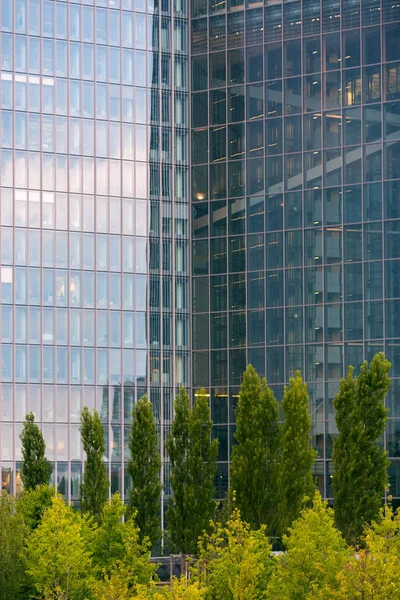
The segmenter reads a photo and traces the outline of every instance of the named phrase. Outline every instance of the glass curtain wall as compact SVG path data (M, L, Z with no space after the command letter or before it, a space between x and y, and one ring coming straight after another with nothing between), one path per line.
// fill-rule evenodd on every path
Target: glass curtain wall
M19 491L20 432L25 414L32 410L43 431L48 455L53 464L53 481L67 500L78 500L83 458L79 432L80 411L84 405L98 410L105 427L107 462L112 492L118 490L127 497L129 485L126 473L128 430L134 401L149 392L162 436L170 421L175 387L188 384L188 285L187 26L186 3L182 0L89 0L85 1L5 0L0 1L1 45L1 161L0 188L1 257L1 414L0 455L3 489Z
M312 441L318 453L315 470L322 493L331 498L331 451L336 431L332 404L341 378L350 364L358 369L363 359L370 360L377 351L384 351L391 362L393 382L387 401L390 419L384 441L392 460L390 470L391 494L400 498L400 404L397 398L400 379L400 237L400 8L388 0L297 0L293 1L191 0L191 146L193 333L193 387L206 386L210 393L215 434L220 440L218 495L223 497L228 485L228 461L235 434L234 413L242 373L249 362L266 378L280 400L287 380L300 368L309 386L312 420Z

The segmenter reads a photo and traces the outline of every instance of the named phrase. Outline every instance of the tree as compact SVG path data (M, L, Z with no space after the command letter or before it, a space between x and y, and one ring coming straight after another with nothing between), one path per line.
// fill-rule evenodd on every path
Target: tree
M280 556L278 564L270 585L268 598L283 600L311 600L331 598L331 594L338 591L339 585L338 574L346 565L351 555L339 531L335 528L333 510L326 507L327 503L322 501L320 494L316 491L312 507L303 510L298 520L295 521L284 538L285 553Z
M315 487L313 480L312 468L316 453L312 448L310 435L311 419L308 411L309 399L306 385L303 381L299 371L296 371L295 377L290 379L289 386L285 387L282 403L282 408L284 419L282 435L279 481L280 500L278 511L279 531L282 536L300 514L305 498L313 499Z
M34 415L32 412L26 415L24 426L20 435L22 446L21 478L25 490L33 490L39 485L49 485L52 472L52 467L45 455L46 446L43 437L42 433L34 421Z
M398 513L394 513L390 506L385 506L379 513L379 522L374 522L367 527L362 540L364 548L355 555L352 551L351 558L339 574L340 588L336 599L341 600L397 600L400 596L400 518Z
M280 436L278 403L272 391L264 378L261 384L258 374L250 364L246 370L243 377L236 414L236 428L235 437L237 442L232 451L231 474L231 489L235 492L237 505L244 520L254 527L259 528L261 524L266 524L270 534L274 528L276 511L277 491L278 457Z
M80 429L83 447L86 457L82 481L80 488L81 508L82 512L91 515L95 520L99 519L102 508L108 497L109 483L106 467L103 457L105 453L104 430L98 413L94 410L92 415L87 407L84 407L81 414L81 422Z
M358 543L361 538L364 527L378 518L385 487L388 479L388 464L387 453L378 442L384 431L387 418L387 411L384 405L384 400L390 386L389 370L391 366L382 353L378 353L369 364L364 362L358 377L353 377L353 367L349 368L347 377L341 381L339 391L334 401L338 431L338 436L334 443L333 454L333 461L335 469L333 480L336 524L342 532L348 543Z
M204 590L197 582L190 580L189 581L182 577L179 579L173 578L171 587L167 587L141 586L136 588L134 598L137 600L202 600L205 598L204 594ZM125 600L123 597L121 600Z
M3 491L0 496L0 600L15 600L19 598L24 598L23 592L24 592L25 577L21 554L24 544L24 539L27 533L27 529L24 523L22 516L16 512L16 499Z
M156 567L150 561L149 540L140 541L139 530L134 520L134 514L123 523L122 520L126 512L127 507L123 505L120 495L117 493L112 496L111 500L104 505L101 513L100 524L95 530L91 546L93 554L93 566L98 579L113 579L113 584L117 584L116 575L120 577L122 584L129 588L137 584L147 584L154 573Z
M167 449L170 460L171 472L170 479L173 495L170 500L167 514L168 528L172 549L177 552L196 554L198 536L207 528L214 513L215 505L214 497L215 493L214 480L217 469L218 439L211 440L212 422L210 418L209 404L204 390L200 390L195 400L193 410L191 410L189 398L185 389L181 388L175 402L175 416L171 431L167 441Z
M84 520L79 513L75 512L72 507L67 507L61 496L57 495L53 498L51 507L44 514L41 523L26 540L23 558L26 570L38 594L46 599L69 600L80 600L86 597L85 593L91 582L91 559L84 533Z
M266 591L272 572L274 562L271 556L271 546L269 542L265 526L255 531L241 519L240 511L235 508L225 527L214 524L212 532L203 536L199 543L199 555L196 567L197 578L205 587L204 597L208 600L260 600L266 598Z
M21 516L29 530L32 531L38 527L46 510L51 506L55 493L54 487L45 485L41 486L37 486L34 490L23 491L16 504L16 510Z
M133 412L129 440L129 448L131 457L128 463L128 471L132 481L132 486L130 498L130 506L136 513L135 521L140 531L140 540L148 537L153 547L161 537L160 516L160 500L162 487L160 482L161 458L158 447L159 443L152 406L145 395L136 405Z

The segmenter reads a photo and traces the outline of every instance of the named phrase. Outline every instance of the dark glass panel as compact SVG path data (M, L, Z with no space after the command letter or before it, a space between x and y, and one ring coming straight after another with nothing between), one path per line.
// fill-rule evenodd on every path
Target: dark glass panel
M215 201L210 203L210 227L212 236L221 236L226 235L227 229L227 209L226 200L222 201Z
M264 77L263 62L263 54L264 56L263 46L255 46L246 49L246 78L248 82L262 81Z
M345 301L354 301L363 299L362 270L362 263L350 263L344 265L344 297ZM342 299L339 296L338 300Z
M223 311L227 309L227 276L212 276L210 279L210 288L211 310L214 311Z
M381 62L381 47L380 28L369 28L363 30L363 64L373 64Z
M381 261L372 262L364 262L364 296L366 300L372 300L379 299L383 297L383 270Z
M361 61L360 56L360 31L347 31L343 33L343 43L344 67L354 67L359 66Z
M226 179L226 162L211 164L210 167L210 195L211 199L226 198L227 194Z
M228 89L228 121L231 122L243 121L245 117L245 111L244 113L245 103L245 98L244 89L242 85L237 87L233 87Z
M210 88L220 87L224 87L226 84L226 57L225 52L219 52L210 54L209 82Z
M192 94L192 112L191 110L192 127L195 128L207 126L208 122L208 96L207 92L202 92L200 93Z
M227 313L211 313L211 349L222 349L228 347L227 328Z

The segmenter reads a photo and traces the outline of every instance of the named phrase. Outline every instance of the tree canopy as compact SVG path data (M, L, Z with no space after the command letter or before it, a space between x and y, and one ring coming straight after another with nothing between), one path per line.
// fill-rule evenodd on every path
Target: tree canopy
M333 486L335 498L335 513L336 523L349 543L356 542L361 538L364 527L377 519L388 478L388 463L387 454L380 442L387 419L387 411L384 404L384 400L390 385L389 371L391 366L382 353L375 355L369 366L366 360L362 365L359 376L354 377L352 367L350 367L346 378L342 379L338 393L334 401L336 412L336 421L339 433L334 443L332 458L335 470L333 477Z
M48 485L50 482L52 471L52 467L45 455L46 447L44 439L41 431L34 421L34 413L27 414L21 434L20 434L22 458L21 467L21 478L25 491L34 490L37 486Z
M80 489L80 495L82 512L87 513L95 519L99 520L102 508L108 497L109 483L106 466L104 462L105 449L104 430L99 415L95 409L92 414L87 407L84 407L81 414L81 420L80 429L83 448L86 456Z
M173 551L191 554L196 554L198 538L204 529L208 529L210 520L214 513L215 503L214 499L215 493L214 483L217 467L218 439L211 440L212 425L209 406L204 390L200 391L196 397L193 410L190 406L190 401L185 389L181 388L175 402L175 416L166 446L170 460L170 481L173 494L170 499L167 514L169 538Z
M236 425L235 438L237 442L232 448L231 475L231 488L235 494L237 505L244 520L257 528L262 524L266 524L270 532L274 529L276 513L279 457L279 446L281 431L278 421L279 417L279 407L276 399L264 378L261 383L259 377L253 366L249 365L244 373L236 413Z
M300 372L296 371L295 377L290 379L289 386L285 387L282 403L283 416L284 420L282 430L280 467L279 476L279 491L280 497L278 505L278 515L279 529L281 536L291 526L294 520L298 518L303 507L305 498L311 500L314 496L315 487L312 470L316 454L311 445L311 418L309 414L309 398L306 385L303 381Z
M151 403L147 400L147 396L143 396L136 404L132 416L132 422L129 437L130 458L128 464L128 472L131 478L130 507L136 514L135 520L140 532L140 539L148 538L153 546L158 542L161 536L160 511L160 504L162 487L160 482L161 460L157 431Z

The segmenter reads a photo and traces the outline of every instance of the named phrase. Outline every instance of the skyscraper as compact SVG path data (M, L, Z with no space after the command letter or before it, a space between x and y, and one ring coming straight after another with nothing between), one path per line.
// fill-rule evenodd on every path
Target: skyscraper
M79 423L81 406L97 407L105 427L111 489L127 494L126 468L128 427L134 400L148 391L160 426L161 438L172 413L173 391L179 385L189 385L188 170L188 84L187 7L185 1L117 0L77 1L1 0L1 275L1 457L2 489L19 491L20 433L25 413L32 411L43 430L48 456L54 465L54 481L66 499L77 500L82 469Z
M234 438L234 412L243 370L250 361L281 398L285 382L300 368L309 386L313 422L312 441L318 452L315 470L322 493L331 498L331 450L336 431L332 401L345 370L383 350L392 364L393 383L387 401L391 415L384 440L392 461L390 469L391 494L400 499L400 241L400 6L392 0L246 0L0 0L1 44L1 110L0 239L1 330L0 463L3 489L19 491L20 432L26 412L33 411L43 431L57 486L66 499L77 501L83 460L79 437L79 414L83 405L97 408L105 425L111 490L127 495L127 437L133 401L147 392L153 404L163 445L173 413L173 397L181 384L195 391L204 386L210 397L214 434L220 441L217 495L222 498L229 484L229 458ZM161 472L168 496L168 463Z
M323 494L331 498L331 451L336 430L332 403L340 380L351 363L357 369L364 360L383 350L392 364L392 387L387 402L391 414L384 442L393 460L390 469L391 494L400 497L399 401L400 353L400 209L400 7L390 0L297 0L291 1L193 0L191 10L191 139L193 234L193 386L206 386L210 391L215 433L220 438L219 495L224 495L228 484L228 462L234 435L234 412L242 372L249 361L264 376L280 399L286 382L300 368L309 387L313 422L312 441L319 454L314 468Z

